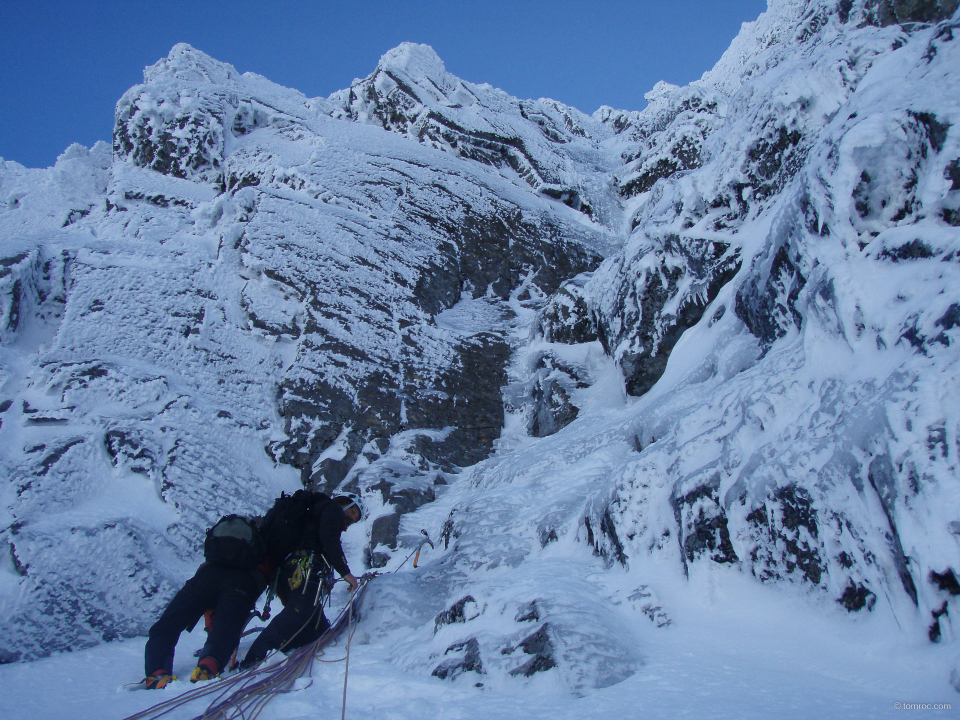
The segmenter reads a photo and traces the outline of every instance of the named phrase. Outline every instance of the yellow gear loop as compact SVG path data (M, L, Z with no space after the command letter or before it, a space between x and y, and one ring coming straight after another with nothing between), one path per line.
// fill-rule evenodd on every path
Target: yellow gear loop
M293 573L287 582L291 591L298 589L303 583L307 572L311 563L311 557L301 557L296 562L296 567Z

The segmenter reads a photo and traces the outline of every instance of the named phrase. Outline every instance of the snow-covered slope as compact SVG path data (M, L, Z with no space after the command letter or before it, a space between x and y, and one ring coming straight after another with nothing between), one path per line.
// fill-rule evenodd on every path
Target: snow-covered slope
M577 695L638 682L673 636L725 638L720 620L739 597L782 622L795 603L866 642L906 643L943 689L960 683L952 615L960 611L960 487L958 483L960 258L960 18L955 0L771 0L769 11L745 28L715 68L685 89L658 83L643 113L602 108L591 117L548 100L524 101L452 77L429 47L404 45L387 53L371 76L326 99L309 99L179 45L119 101L114 149L73 147L46 172L5 163L0 173L2 408L5 527L10 559L0 585L5 657L26 659L143 631L195 561L202 529L224 511L261 511L279 490L302 482L361 490L375 516L352 533L352 564L397 569L424 527L439 545L419 570L385 576L371 586L363 634L401 672L463 686L560 688Z

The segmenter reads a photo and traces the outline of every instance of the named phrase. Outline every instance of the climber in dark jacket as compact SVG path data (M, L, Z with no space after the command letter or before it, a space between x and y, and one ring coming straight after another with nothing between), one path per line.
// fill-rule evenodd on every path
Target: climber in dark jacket
M299 550L289 556L278 571L277 582L277 593L284 605L283 609L260 634L248 650L240 668L246 669L262 662L269 652L275 649L289 652L315 641L329 628L329 622L322 611L321 586L329 568L336 571L350 586L351 592L357 590L358 582L350 571L343 553L340 535L350 525L361 520L363 516L363 507L360 498L352 494L343 494L335 497L324 506L315 527L308 530Z
M157 622L151 627L145 649L145 689L160 689L176 678L172 674L175 647L181 632L191 630L205 613L210 622L206 642L200 653L200 659L190 678L194 682L213 679L226 667L239 642L243 630L253 611L256 600L268 584L267 578L273 575L272 569L262 564L254 571L205 561L174 597Z

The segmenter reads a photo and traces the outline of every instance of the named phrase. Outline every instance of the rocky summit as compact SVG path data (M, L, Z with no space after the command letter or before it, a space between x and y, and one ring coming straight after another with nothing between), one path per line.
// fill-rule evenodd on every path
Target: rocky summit
M394 571L428 530L435 543L418 572L383 575L369 592L367 642L389 641L398 667L446 682L516 682L550 673L575 695L618 683L644 669L636 625L670 633L672 594L745 579L851 623L885 612L917 643L952 643L960 606L960 22L957 0L770 0L768 11L744 28L716 66L686 88L657 83L641 112L602 108L590 116L552 100L524 100L453 77L430 47L406 43L386 53L372 74L327 98L309 98L180 44L117 103L113 145L73 146L44 171L0 162L0 661L18 661L143 634L198 562L204 531L224 513L262 514L279 493L301 487L359 492L372 512L346 539L354 567ZM937 670L960 689L960 668L948 661Z

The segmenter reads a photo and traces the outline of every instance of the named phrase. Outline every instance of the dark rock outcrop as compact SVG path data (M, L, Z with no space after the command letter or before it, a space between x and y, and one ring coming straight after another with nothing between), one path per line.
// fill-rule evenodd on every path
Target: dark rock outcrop
M532 656L520 665L510 671L510 675L529 677L536 673L548 670L556 666L555 649L549 633L550 623L544 623L537 631L523 639L516 645L503 648L502 654L511 655L520 648L524 654Z
M474 618L478 613L476 600L471 595L467 595L456 602L449 608L438 615L435 619L435 632L443 626L458 623L463 623L470 619Z
M805 582L816 586L821 584L827 566L822 557L823 550L819 538L819 521L815 507L807 490L796 486L786 486L771 493L763 504L757 506L746 515L746 519L755 529L756 544L749 554L754 574L763 582L776 582L796 572ZM854 595L857 602L864 600L866 591L861 587L855 590ZM848 591L844 592L843 604L847 605Z
M633 395L644 395L659 379L665 370L670 354L684 332L698 323L721 290L740 270L740 260L736 251L725 243L670 234L655 242L648 241L645 252L607 264L590 282L591 289L611 280L616 284L601 295L601 301L595 311L599 338L605 350L617 360L624 375L627 392Z
M726 101L721 94L706 87L692 85L681 88L661 81L644 97L650 104L641 117L625 118L622 133L628 144L621 156L625 164L615 175L619 193L628 198L649 191L659 180L702 166L705 141L722 125L721 115L725 109Z
M925 23L935 23L950 18L960 5L959 0L866 0L863 4L864 22L881 26L916 22ZM849 7L849 3L840 2L840 8Z
M596 341L598 337L596 324L583 293L583 279L575 283L565 284L553 294L538 316L538 331L547 342L557 342L567 344L575 344Z
M595 121L573 109L551 101L518 101L497 90L464 82L446 72L443 63L428 46L405 43L384 56L374 73L330 98L340 106L332 114L359 122L371 123L435 148L496 168L514 172L543 196L556 200L588 215L593 214L594 200L574 178L564 145L592 140L597 128Z
M444 661L433 670L431 675L439 678L452 680L464 673L469 672L480 674L485 674L480 653L479 644L475 637L462 642L456 643L448 647L444 654L454 653L455 657Z
M684 560L685 566L697 560L702 556L721 564L738 562L739 558L731 542L726 512L719 502L718 492L720 480L719 475L713 475L701 484L688 489L677 486L671 499L677 524L680 529L679 539Z

